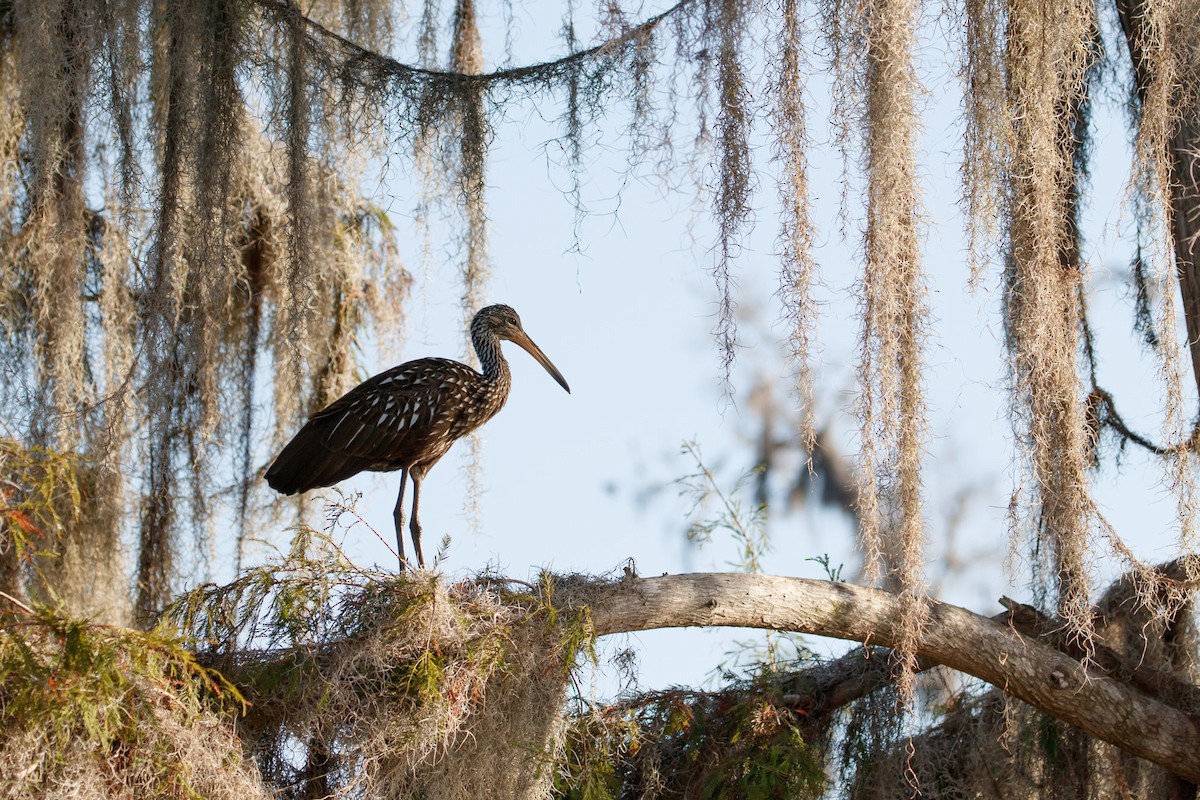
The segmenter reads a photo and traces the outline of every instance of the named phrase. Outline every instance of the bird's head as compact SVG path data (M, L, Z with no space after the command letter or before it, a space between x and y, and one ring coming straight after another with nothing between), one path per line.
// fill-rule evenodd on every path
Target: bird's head
M555 380L570 394L570 389L564 377L548 358L524 331L520 318L514 309L508 305L496 304L481 309L472 320L471 331L473 338L493 336L514 342L525 350L540 363Z
M481 333L487 335L494 335L504 339L512 340L511 333L516 332L523 333L522 323L516 311L508 305L498 304L485 307L478 312L473 319L471 324L472 334Z

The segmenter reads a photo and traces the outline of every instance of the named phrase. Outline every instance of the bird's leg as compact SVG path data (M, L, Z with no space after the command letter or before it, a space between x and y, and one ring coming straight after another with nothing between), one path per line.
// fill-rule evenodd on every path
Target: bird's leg
M403 537L403 525L404 521L403 508L403 500L408 474L408 470L402 470L398 497L394 510L394 520L398 547L399 565L399 569L402 573L405 568L405 551ZM413 485L417 485L415 479Z
M414 487L412 513L410 524L410 531L419 567L424 568L424 563L420 540L421 534L421 529L418 517L419 495L421 483L421 479L414 474L413 479Z

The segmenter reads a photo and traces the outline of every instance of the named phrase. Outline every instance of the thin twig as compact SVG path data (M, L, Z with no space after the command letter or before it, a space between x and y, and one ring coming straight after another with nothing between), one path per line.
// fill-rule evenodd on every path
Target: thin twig
M0 590L0 597L7 600L28 614L32 615L36 615L36 612L30 607L18 599L7 593Z

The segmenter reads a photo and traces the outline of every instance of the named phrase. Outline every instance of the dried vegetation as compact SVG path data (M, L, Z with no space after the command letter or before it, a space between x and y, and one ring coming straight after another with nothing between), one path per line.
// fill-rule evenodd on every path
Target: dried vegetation
M863 800L910 797L899 776L907 775L921 786L921 797L1050 800L1074 800L1078 798L1124 798L1146 800L1189 797L1195 789L1162 767L1134 758L1008 696L993 687L982 688L968 685L953 693L945 692L938 720L907 743L871 748L870 741L892 741L886 730L892 723L876 697L859 703L854 710L847 744L858 749L848 758L858 764L850 796ZM1132 571L1113 584L1093 607L1093 639L1067 646L1080 658L1090 649L1097 658L1123 661L1130 672L1124 678L1148 693L1192 714L1200 709L1200 694L1196 690L1198 641L1192 605L1178 588L1187 568L1177 562L1158 568ZM1072 640L1073 633L1060 619L1050 624L1058 641ZM1139 585L1150 578L1154 586Z
M534 586L485 577L450 585L425 572L399 578L355 568L321 537L303 531L281 563L250 570L227 586L204 585L182 596L150 634L81 622L1 598L8 610L0 640L0 716L5 724L0 740L0 797L353 797L440 798L549 796L565 731L562 712L575 659L593 654L594 636L585 606L555 607L555 591L564 579L547 576Z
M301 534L283 564L250 570L230 586L202 586L179 599L168 615L198 641L197 659L228 677L246 697L250 708L238 721L237 731L271 786L295 788L296 796L441 797L546 797L553 776L568 680L577 656L591 651L593 637L585 610L554 607L555 578L527 586L483 579L448 585L429 572L400 577L359 570L319 537L312 554L305 554L310 534Z
M3 626L0 637L0 798L95 798L136 797L249 799L270 797L253 763L245 755L230 723L243 704L237 690L218 673L203 666L168 625L146 632L92 624L4 600Z

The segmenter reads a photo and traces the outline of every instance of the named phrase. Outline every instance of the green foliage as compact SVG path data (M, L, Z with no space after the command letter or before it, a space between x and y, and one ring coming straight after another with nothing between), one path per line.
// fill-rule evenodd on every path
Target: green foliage
M76 522L81 506L81 460L77 457L38 447L27 448L10 440L0 438L0 472L5 476L0 485L0 548L6 560L29 563L37 552L51 549L64 525Z
M564 800L612 800L620 796L621 785L616 762L620 752L632 748L635 753L639 729L626 714L607 721L593 715L584 715L574 720L567 736L555 784L555 796Z
M692 501L687 538L701 546L711 543L715 533L720 533L734 543L738 551L738 559L729 565L742 572L760 575L763 571L763 561L770 549L769 533L767 528L768 508L766 504L746 505L741 498L747 482L756 476L757 469L741 475L731 486L723 487L713 470L705 463L698 443L689 440L683 444L682 451L693 459L695 471L677 480L681 493ZM744 667L752 670L776 670L782 663L802 656L807 650L802 637L766 631L755 641L737 641L726 655L732 664L720 664L714 672L727 681L738 679L738 670ZM842 568L831 574L827 556L812 559L823 565L833 581L837 580Z
M762 572L762 561L769 549L767 530L767 506L759 504L747 508L739 498L745 483L754 476L753 472L745 473L729 488L723 488L712 470L705 464L698 443L690 441L683 443L682 451L692 458L696 471L678 479L681 493L691 499L693 520L688 527L688 538L702 545L712 541L714 532L722 531L738 546L739 556L731 565L741 571L757 574ZM711 503L716 506L716 514L701 516L696 512Z
M839 564L835 567L832 566L829 554L821 554L823 555L806 558L805 561L813 562L821 566L828 579L833 582L842 582L844 564Z
M26 447L12 439L0 438L0 591L22 599L31 598L71 615L119 625L128 621L124 566L118 540L119 510L108 503L106 485L114 478L87 457L46 447Z
M70 786L74 776L86 771L106 778L114 795L121 786L135 796L198 797L197 785L212 776L196 775L199 766L182 761L178 755L192 745L189 728L214 721L227 725L245 706L241 693L219 673L197 662L186 641L168 624L147 632L93 624L60 615L46 608L26 608L5 616L0 639L0 796L89 796L86 787ZM231 745L227 754L229 772L239 773L240 752Z
M427 650L421 654L411 663L399 665L394 672L396 686L403 692L424 700L434 699L439 695L444 681L447 665L444 658L438 654Z
M546 633L554 637L557 643L557 653L564 672L569 672L575 665L581 653L594 665L599 665L599 655L596 648L597 637L590 610L586 605L573 610L571 616L564 620L553 602L559 578L546 571L540 573L536 592L520 595L520 602L529 606L534 613L544 616ZM517 595L509 595L510 601L517 599Z
M821 797L827 784L821 748L808 741L802 728L803 718L783 706L778 691L761 682L754 685L740 683L720 692L707 693L678 690L642 696L631 702L577 716L569 731L555 796L569 800L616 800L620 798L688 798L765 800Z

